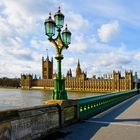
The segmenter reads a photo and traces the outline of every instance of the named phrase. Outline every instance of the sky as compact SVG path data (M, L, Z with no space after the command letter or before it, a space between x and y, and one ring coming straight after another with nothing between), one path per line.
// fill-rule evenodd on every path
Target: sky
M111 74L113 70L120 71L124 73L125 70L131 70L138 72L138 77L140 74L140 7L140 0L135 0L135 2L131 0L85 0L22 0L0 0L0 77L20 77L21 74L37 74L37 76L41 76L42 66L41 60L42 56L47 57L47 55L54 58L56 52L54 46L49 42L44 30L44 22L47 17L48 19L48 13L51 12L53 16L58 10L59 5L62 12L65 16L65 23L68 27L72 34L72 39L68 49L63 51L64 58L62 62L62 70L63 74L66 74L67 70L71 68L74 76L78 60L80 60L81 68L83 71L87 72L88 77L95 75ZM54 59L54 72L56 72L56 63Z

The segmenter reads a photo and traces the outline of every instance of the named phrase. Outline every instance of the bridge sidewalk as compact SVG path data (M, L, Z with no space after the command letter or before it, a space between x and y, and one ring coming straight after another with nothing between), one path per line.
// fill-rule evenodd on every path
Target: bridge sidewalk
M74 124L68 127L63 129L59 132L48 137L47 139L53 140L51 139L62 140L140 140L140 95L138 95L134 97L125 101L118 105L102 113L87 120L85 120L76 124Z

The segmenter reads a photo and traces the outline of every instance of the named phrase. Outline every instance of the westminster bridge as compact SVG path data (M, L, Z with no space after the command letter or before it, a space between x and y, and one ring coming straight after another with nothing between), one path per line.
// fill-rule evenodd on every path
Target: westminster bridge
M140 95L138 90L133 90L129 91L108 94L92 97L85 98L74 100L51 100L47 101L46 105L37 106L25 108L5 110L0 112L0 140L19 140L23 139L27 140L34 139L48 139L53 140L51 139L66 140L87 140L91 139L96 140L139 140L140 136Z

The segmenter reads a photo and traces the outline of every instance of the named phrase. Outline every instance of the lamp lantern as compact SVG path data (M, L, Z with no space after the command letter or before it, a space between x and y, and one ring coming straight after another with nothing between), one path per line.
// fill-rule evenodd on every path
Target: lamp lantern
M63 27L64 21L64 16L61 12L60 7L59 7L58 11L55 13L54 18L56 25L57 28L60 29Z
M45 24L44 22L45 28L45 34L50 38L55 35L55 23L53 19L52 21L51 14L50 12L49 14L49 18L45 20Z
M66 24L66 28L63 30L62 35L62 39L65 45L68 46L71 42L71 33L68 29Z

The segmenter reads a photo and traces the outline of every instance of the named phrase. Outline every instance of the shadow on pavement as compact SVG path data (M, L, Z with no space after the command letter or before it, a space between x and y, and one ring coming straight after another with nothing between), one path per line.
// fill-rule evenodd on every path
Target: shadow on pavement
M136 121L140 121L140 118L124 119L116 119L116 117L122 113L136 102L140 97L140 95L136 95L138 96L132 97L132 98L125 101L119 105L102 115L98 115L97 118L93 117L89 119L88 120L86 123L86 121L83 121L72 125L62 129L61 131L54 134L50 135L44 139L43 140L76 140L90 140L101 128L106 127L110 124L100 123L94 123L95 120L96 121L107 121L111 123L112 122L123 122ZM93 122L91 124L92 120ZM91 122L89 122L88 121L91 121Z
M72 133L73 132L59 132L61 131L57 132L46 137L40 140L58 140L59 138L63 138L62 139L66 137L68 135Z

